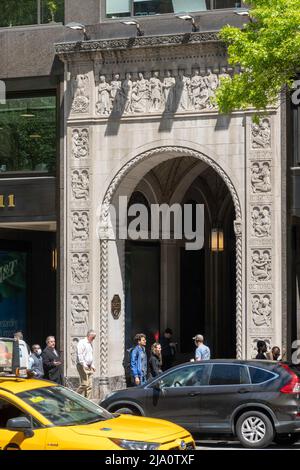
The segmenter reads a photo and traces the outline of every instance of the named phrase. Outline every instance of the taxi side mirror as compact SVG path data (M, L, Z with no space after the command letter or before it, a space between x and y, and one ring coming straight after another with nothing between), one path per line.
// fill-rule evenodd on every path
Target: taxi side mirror
M32 427L32 423L30 421L27 417L16 417L18 418L13 418L8 420L6 424L6 428L11 431L19 432L23 432L25 437L28 438L33 436L34 435Z

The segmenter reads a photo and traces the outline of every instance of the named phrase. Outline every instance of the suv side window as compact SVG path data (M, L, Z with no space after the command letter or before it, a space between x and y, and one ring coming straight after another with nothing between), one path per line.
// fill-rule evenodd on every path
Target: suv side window
M257 384L265 382L273 378L274 378L274 374L266 370L259 368L249 366L249 371L251 379L252 384Z
M214 364L210 378L209 385L235 385L248 384L250 383L248 374L247 367L241 365L221 364Z
M178 370L170 372L170 373L158 379L161 384L162 388L179 387L188 387L206 385L208 380L208 377L210 366L202 364L193 366L183 367Z

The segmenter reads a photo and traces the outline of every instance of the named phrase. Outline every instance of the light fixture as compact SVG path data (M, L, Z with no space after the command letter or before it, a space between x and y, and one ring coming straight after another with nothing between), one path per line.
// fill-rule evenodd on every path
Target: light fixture
M23 117L28 118L35 117L35 115L31 113L27 112L22 113L20 116Z
M212 252L220 252L224 251L224 234L223 229L217 228L212 228L211 233L210 247Z
M29 138L36 139L41 138L41 135L39 134L32 134L28 136L31 137Z
M56 271L57 269L58 263L58 259L57 248L53 248L51 252L51 258L52 256L51 263L51 267L52 271Z
M184 14L182 15L177 15L177 19L178 18L182 20L191 22L192 26L192 32L196 32L199 31L199 26L198 28L195 22L195 18L192 16L188 14Z
M83 32L84 40L89 40L90 38L87 34L86 30L86 26L80 23L72 22L70 22L65 25L67 28L75 30L79 30Z
M144 31L141 30L140 24L136 21L132 20L134 21L121 21L122 24L129 26L131 26L131 25L136 27L137 32L137 36L142 36L144 35Z
M253 23L253 20L250 14L250 11L247 9L238 8L236 11L234 11L235 14L242 17L248 17L251 23L252 21Z

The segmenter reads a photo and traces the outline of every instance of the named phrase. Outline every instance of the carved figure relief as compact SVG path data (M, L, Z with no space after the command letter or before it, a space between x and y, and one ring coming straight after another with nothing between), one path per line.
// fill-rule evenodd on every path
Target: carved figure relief
M271 254L270 250L254 250L252 254L251 267L252 275L252 279L256 281L271 281Z
M89 217L87 212L85 211L77 211L73 213L72 220L72 240L75 241L85 241L88 239L89 233Z
M251 171L251 185L253 193L267 193L271 192L271 177L270 162L264 162L260 163L256 162L252 164Z
M106 81L106 77L102 74L100 77L100 82L98 88L98 100L96 104L96 110L98 114L103 115L109 115L110 113L112 104L111 97L112 86L107 83Z
M256 294L258 295L253 295L252 300L252 319L255 326L262 326L271 327L272 315L271 295L260 295Z
M266 237L271 237L271 212L269 206L265 206L263 207L253 207L251 216L252 220L252 234L257 237L261 238Z
M72 279L73 283L84 283L88 282L89 278L89 259L88 254L73 254L72 259L71 267Z
M253 123L251 127L252 141L252 148L255 149L263 149L270 148L271 146L271 131L270 120L267 118L263 118L265 119L260 120L259 124L257 124Z
M72 153L73 157L77 159L84 158L88 157L89 153L89 133L88 129L73 129L72 134Z
M77 360L77 348L79 341L80 338L76 337L74 337L71 342L70 349L71 362L73 367L76 368Z
M163 95L165 106L165 112L173 112L175 103L175 91L176 81L174 77L172 76L171 71L166 71L164 80L162 85L163 89Z
M88 327L89 304L88 297L86 296L79 296L75 295L72 297L71 304L71 322L73 327L78 326Z
M72 173L71 186L74 199L79 200L87 200L89 196L89 177L88 170L74 170Z
M176 72L168 70L161 74L159 71L153 71L150 78L146 78L144 73L140 72L134 77L128 71L122 81L119 74L114 74L111 80L106 75L100 75L99 82L97 90L98 96L96 104L96 113L101 116L107 116L111 114L121 115L122 114L160 113L161 112L172 113L176 111L188 111L209 110L214 108L213 100L216 90L219 85L221 76L229 76L224 67L218 75L208 68L206 74L200 73L200 69L194 69L191 76L187 75L185 70L181 69Z
M72 88L72 93L73 99L71 111L75 113L86 113L88 110L89 104L88 89L89 79L87 75L79 74L75 77L73 77L71 86Z

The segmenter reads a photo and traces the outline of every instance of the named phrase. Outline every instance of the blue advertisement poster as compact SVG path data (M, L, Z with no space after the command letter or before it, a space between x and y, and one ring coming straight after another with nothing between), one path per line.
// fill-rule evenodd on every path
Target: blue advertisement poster
M0 337L12 337L15 331L19 330L24 331L26 327L27 290L26 279L26 262L27 255L25 252L9 251L4 251L0 250Z

